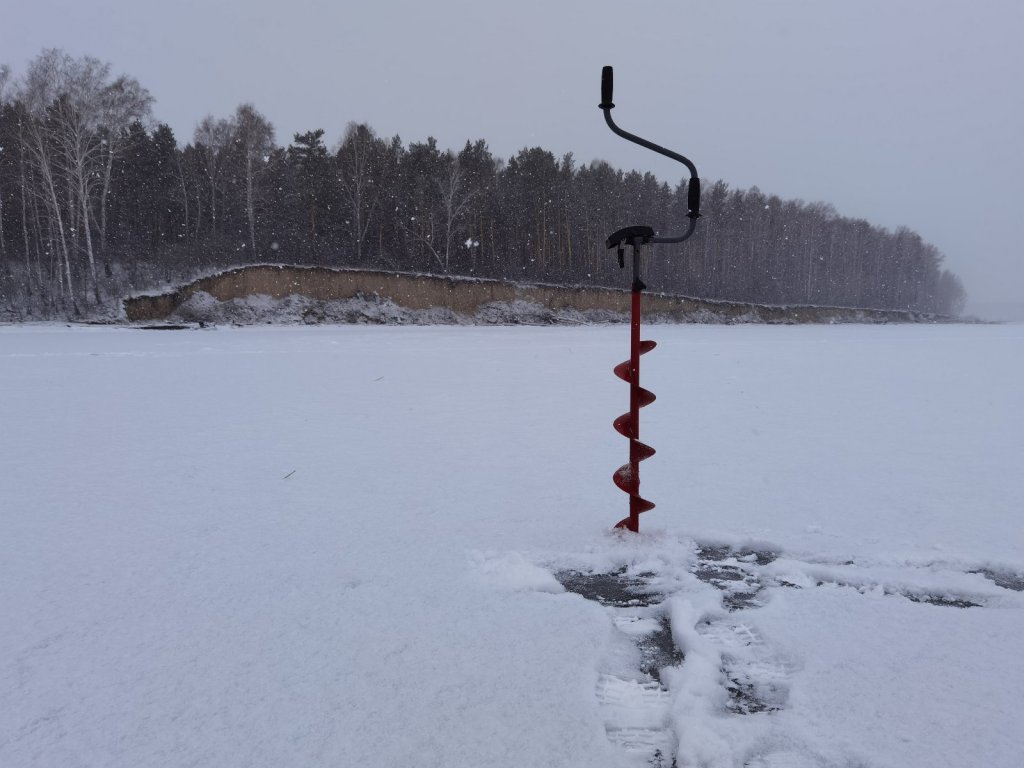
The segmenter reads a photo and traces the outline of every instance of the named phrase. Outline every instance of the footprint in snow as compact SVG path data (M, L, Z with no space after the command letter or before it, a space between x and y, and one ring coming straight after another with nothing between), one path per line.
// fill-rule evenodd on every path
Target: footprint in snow
M679 665L684 658L674 643L668 621L661 604L665 598L651 586L652 573L630 575L624 568L611 573L560 572L555 574L566 590L599 603L610 613L613 627L621 643L612 642L611 647L633 645L625 668L621 658L607 660L606 666L614 671L604 671L598 677L596 697L609 741L619 749L628 764L647 767L668 768L674 765L678 741L671 725L671 694L663 684L661 672L664 668Z

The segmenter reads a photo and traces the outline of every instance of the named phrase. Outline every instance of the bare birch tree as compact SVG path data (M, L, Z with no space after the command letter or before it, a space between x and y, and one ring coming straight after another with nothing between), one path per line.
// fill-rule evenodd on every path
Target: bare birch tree
M241 151L244 170L245 205L249 234L249 244L254 258L257 254L255 232L255 202L257 195L257 181L262 174L269 160L269 156L274 146L274 131L272 125L252 104L247 103L238 107L234 118L235 130L235 140Z
M105 253L107 232L107 203L110 192L111 178L115 160L122 150L124 138L128 128L134 122L143 120L149 115L153 97L136 79L122 76L107 86L101 95L104 164L99 217L100 249Z
M57 148L57 155L69 192L68 210L73 222L77 219L80 236L84 237L85 250L93 295L97 304L101 301L95 254L92 237L93 221L91 200L102 163L102 143L100 135L103 95L110 67L94 58L86 56L76 61L63 52L55 52L55 65L52 71L55 77L56 97L49 106L49 122L52 129L51 134Z
M76 315L78 310L73 287L64 211L61 202L62 194L58 192L59 178L56 157L56 142L53 136L55 130L50 118L50 109L58 95L59 61L60 52L49 49L31 63L20 88L19 97L28 112L24 136L25 147L38 177L41 188L38 193L48 212L50 240L59 243L58 262L53 272L57 275L59 292L64 299L69 300Z
M354 237L357 263L362 264L364 244L379 198L375 175L378 170L376 166L378 141L372 129L364 124L350 123L337 152L338 178L343 198L349 209L351 230Z
M443 258L436 250L434 252L444 272L448 272L451 264L452 248L457 229L457 224L464 214L472 198L472 191L466 190L459 157L454 155L449 151L443 157L444 161L440 177L436 181L439 192L445 230Z
M112 164L117 142L128 123L145 115L153 99L135 80L125 77L110 82L110 65L88 56L76 59L57 49L48 49L30 63L20 95L31 116L28 136L31 153L44 184L44 198L56 222L69 290L71 286L69 234L74 234L77 242L83 243L93 298L100 304L100 280L97 273L93 229L98 228L101 244L105 244L106 226L106 204ZM94 207L98 196L100 213L97 223Z
M194 134L194 142L197 147L201 146L203 150L202 154L210 191L211 234L217 236L217 196L220 183L221 162L224 152L233 139L235 128L233 121L224 119L216 119L211 115L207 115L198 125Z

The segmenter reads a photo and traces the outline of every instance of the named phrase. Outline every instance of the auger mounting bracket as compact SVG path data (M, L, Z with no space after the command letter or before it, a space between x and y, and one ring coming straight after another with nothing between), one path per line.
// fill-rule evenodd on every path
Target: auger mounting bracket
M616 248L619 268L624 268L624 249L627 244L632 247L635 260L638 248L649 243L654 236L653 228L643 225L634 225L620 229L607 238L607 249Z

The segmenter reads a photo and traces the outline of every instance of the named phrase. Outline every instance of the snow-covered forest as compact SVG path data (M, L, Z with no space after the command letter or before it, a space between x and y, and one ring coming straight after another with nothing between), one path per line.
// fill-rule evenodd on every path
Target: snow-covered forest
M686 186L598 161L579 163L569 154L559 157L541 147L527 147L506 160L494 156L484 139L468 140L460 152L441 149L433 138L408 142L377 135L369 125L352 123L341 138L316 129L294 135L285 147L277 142L273 125L253 104L242 104L230 116L201 118L187 144L153 114L154 98L140 82L91 57L74 58L54 48L43 52L20 73L5 65L0 73L0 316L17 319L84 316L106 310L127 293L222 266L260 262L369 267L574 284L615 285L622 283L604 243L607 234L625 224L647 223L662 232L676 229L686 209ZM943 254L907 227L892 231L840 215L828 204L781 199L756 188L737 190L724 181L704 181L703 218L695 236L669 258L652 261L650 279L660 290L702 297L768 303L796 303L960 313L967 295L959 279L943 267Z

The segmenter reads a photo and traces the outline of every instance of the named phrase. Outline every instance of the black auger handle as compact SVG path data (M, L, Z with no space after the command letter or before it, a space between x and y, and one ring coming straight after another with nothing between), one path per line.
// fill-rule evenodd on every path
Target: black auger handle
M601 85L601 94L602 100L599 108L603 110L606 122L610 129L620 137L677 161L686 166L690 173L687 201L689 223L686 232L678 236L651 237L649 243L676 243L684 241L692 235L695 229L697 219L700 218L700 180L695 166L688 158L621 129L616 125L611 116L611 110L616 105L612 102L613 88L613 68L605 65L602 70Z
M613 86L613 68L610 66L604 66L602 70L601 87L601 91L602 101L598 108L605 109L612 109L616 105L612 102Z

